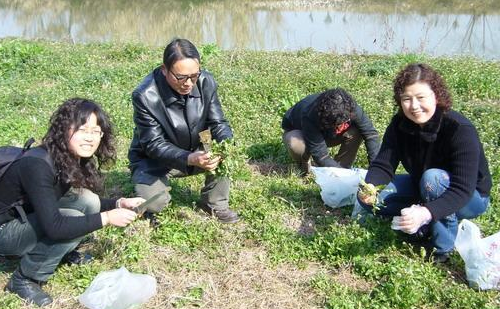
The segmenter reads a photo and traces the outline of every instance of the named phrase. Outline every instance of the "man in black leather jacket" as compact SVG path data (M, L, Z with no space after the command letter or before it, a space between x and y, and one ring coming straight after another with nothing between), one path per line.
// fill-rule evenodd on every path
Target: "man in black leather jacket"
M220 161L202 150L199 135L200 130L210 129L213 139L219 142L233 137L232 131L223 113L217 94L217 85L212 75L206 71L200 69L200 56L194 45L186 39L175 39L165 48L162 65L149 74L133 92L132 99L134 110L134 136L128 153L133 184L138 195L147 199L162 191L162 200L148 208L148 212L155 213L160 211L170 202L169 185L169 178L187 176L215 169ZM200 207L215 216L223 223L233 223L238 221L238 215L229 209L229 192L230 182L227 177L216 177L206 172L205 186L201 190Z

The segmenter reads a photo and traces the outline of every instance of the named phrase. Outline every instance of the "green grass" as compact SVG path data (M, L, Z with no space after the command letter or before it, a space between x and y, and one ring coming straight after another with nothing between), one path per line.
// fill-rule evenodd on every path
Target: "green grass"
M172 184L172 205L160 214L160 228L153 230L142 219L125 229L107 228L96 233L95 239L86 245L96 258L92 264L80 267L61 266L46 287L57 301L56 308L75 308L77 297L99 272L124 265L131 271L155 275L159 281L158 296L144 307L190 308L197 307L211 308L266 305L280 308L293 306L319 308L499 308L499 292L478 292L466 286L463 261L455 253L449 266L437 267L424 260L423 253L407 244L383 222L373 220L362 226L349 218L351 207L333 211L324 207L315 182L298 178L293 169L278 169L290 161L281 143L281 117L285 110L306 95L334 87L342 87L349 91L370 116L382 134L395 110L392 98L392 79L405 64L415 61L427 62L442 73L453 95L455 109L469 117L477 127L489 161L494 183L490 210L475 221L487 235L500 230L499 192L500 170L500 64L471 58L430 58L424 55L367 56L318 53L308 49L296 52L221 51L214 44L200 47L203 67L213 73L219 85L219 95L225 112L234 130L236 140L251 162L276 165L275 173L252 173L247 165L237 174L232 185L231 206L241 214L242 223L226 226L206 217L194 208L204 178L200 176L174 180ZM126 155L133 128L130 92L162 59L162 49L139 45L90 44L84 45L5 39L0 41L0 109L2 113L0 143L21 145L30 135L40 140L46 130L50 114L65 99L76 96L88 97L101 103L113 120L119 151L118 163L107 172L106 196L133 195L133 187L130 183ZM29 308L11 294L0 292L0 308ZM0 264L0 284L5 284L16 264L10 261ZM366 153L363 146L354 165L367 168ZM295 296L279 296L283 286ZM344 281L339 274L348 274L350 279Z

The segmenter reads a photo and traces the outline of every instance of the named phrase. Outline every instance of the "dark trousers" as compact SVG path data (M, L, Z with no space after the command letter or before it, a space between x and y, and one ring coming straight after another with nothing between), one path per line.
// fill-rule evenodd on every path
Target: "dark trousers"
M350 168L354 161L359 148L362 141L362 137L359 131L355 126L351 126L347 131L333 139L325 141L328 147L340 145L340 149L334 157L334 160L338 162L343 168ZM306 146L302 130L291 130L283 133L283 142L293 160L300 166L302 166L308 162L311 155Z
M22 223L20 219L15 219L4 224L0 228L0 255L21 256L20 269L23 275L34 280L41 281L47 281L49 277L53 274L56 268L65 254L73 250L80 242L82 237L66 241L57 241L49 239L43 232L39 223L36 218L35 214L33 213L27 215L27 222ZM82 189L78 190L72 189L58 201L58 205L60 212L63 216L83 216L100 212L100 201L97 195L86 189Z
M215 211L224 210L229 208L229 202L230 180L226 177L216 177L207 173L205 177L205 184L201 191L201 197L199 202L199 206L210 209ZM156 203L146 210L153 213L159 213L163 208L167 206L171 199L169 181L169 177L182 177L191 176L176 170L171 170L165 177L156 177L156 180L150 184L136 183L135 186L135 190L138 196L148 199L160 192L162 192L162 198ZM200 169L196 169L194 174L204 173L204 171Z

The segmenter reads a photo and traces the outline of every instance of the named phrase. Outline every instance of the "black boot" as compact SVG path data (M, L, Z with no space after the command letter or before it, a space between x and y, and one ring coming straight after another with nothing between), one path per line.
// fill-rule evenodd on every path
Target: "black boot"
M82 265L87 264L91 262L93 258L89 253L81 253L77 250L73 250L68 253L62 258L61 263L71 265Z
M17 268L12 275L5 288L6 291L17 294L18 296L27 301L35 304L40 307L45 306L49 304L53 301L49 294L43 291L39 283L25 276Z
M151 228L155 229L159 227L160 226L160 222L156 216L156 214L151 212L146 211L143 215L143 217L149 221Z

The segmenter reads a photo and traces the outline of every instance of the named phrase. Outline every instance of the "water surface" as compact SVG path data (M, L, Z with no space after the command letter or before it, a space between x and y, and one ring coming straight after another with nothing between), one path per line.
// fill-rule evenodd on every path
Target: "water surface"
M0 1L0 37L44 38L52 40L76 42L138 42L161 47L173 37L185 37L198 44L214 43L224 49L281 50L297 50L306 48L343 53L391 54L396 53L426 53L433 56L471 55L486 59L500 59L500 14L494 4L485 4L479 9L470 6L463 8L441 6L432 1L396 1L389 5L379 0L373 7L346 5L346 1L196 1L151 0L137 1L113 1L16 0L12 1Z

